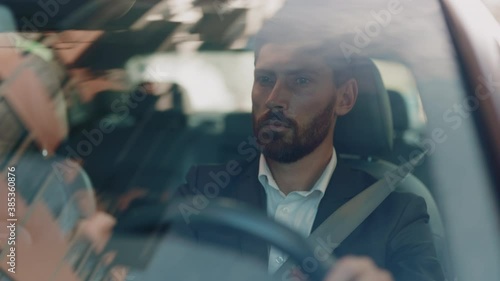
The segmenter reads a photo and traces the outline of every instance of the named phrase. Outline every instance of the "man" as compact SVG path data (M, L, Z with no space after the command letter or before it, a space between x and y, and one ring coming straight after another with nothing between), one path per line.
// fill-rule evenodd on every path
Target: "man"
M252 93L253 131L261 150L260 156L247 165L201 166L193 168L188 175L187 182L179 191L184 195L208 194L207 198L226 197L243 201L264 211L271 217L291 227L306 237L333 212L376 180L362 172L352 170L337 157L333 143L335 125L338 117L348 114L355 104L358 95L357 82L353 77L350 62L346 61L333 45L323 38L325 33L317 26L309 26L303 21L275 20L264 26L256 38L254 82ZM334 281L361 280L444 280L436 255L429 227L425 203L423 199L410 194L392 193L333 253L341 258L327 279ZM286 260L286 255L272 247L268 248L252 237L218 229L212 231L192 229L198 240L225 244L242 252L267 261L270 272L275 272ZM215 193L210 191L214 176L225 169L233 176Z

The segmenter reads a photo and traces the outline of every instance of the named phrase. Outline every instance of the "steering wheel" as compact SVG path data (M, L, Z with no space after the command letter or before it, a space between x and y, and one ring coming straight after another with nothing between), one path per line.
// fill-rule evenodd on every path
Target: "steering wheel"
M198 213L190 215L190 223L208 225L220 225L232 228L254 236L261 239L278 248L285 253L289 254L289 258L293 260L300 265L305 261L315 257L314 252L308 242L301 236L286 226L275 221L262 214L253 208L242 203L231 199L213 199L208 206ZM165 206L156 205L151 205L135 208L132 213L124 217L117 230L129 233L145 232L149 232L154 229L166 229L173 223L178 223L187 224L178 206L183 203L188 205L192 202L192 198L185 199L172 202L165 210ZM333 257L326 261L318 261L318 266L311 272L307 271L312 281L323 281L333 263ZM159 209L162 213L160 221L150 214L158 213Z

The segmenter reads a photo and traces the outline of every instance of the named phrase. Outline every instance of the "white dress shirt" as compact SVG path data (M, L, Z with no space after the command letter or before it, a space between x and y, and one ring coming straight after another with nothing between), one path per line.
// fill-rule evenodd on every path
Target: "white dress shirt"
M323 197L329 182L337 163L337 158L335 150L333 148L333 154L328 164L320 177L309 191L293 191L286 196L278 187L263 155L260 156L258 179L264 188L267 196L267 212L270 217L287 225L305 237L308 237L311 231L320 201ZM271 247L269 255L269 260L268 267L270 273L274 273L286 260L287 256L276 248Z

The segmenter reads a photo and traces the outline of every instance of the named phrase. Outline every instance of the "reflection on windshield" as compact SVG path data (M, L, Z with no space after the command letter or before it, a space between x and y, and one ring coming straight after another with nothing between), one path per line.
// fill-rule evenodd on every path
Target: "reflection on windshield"
M324 6L291 1L162 1L135 4L122 17L106 8L78 25L50 29L56 17L46 25L38 24L36 14L25 16L33 28L28 32L5 32L25 29L16 7L0 24L0 119L1 198L16 197L16 246L13 251L0 231L0 280L35 280L159 280L164 272L173 279L284 279L270 274L277 272L293 279L315 274L334 257L341 259L351 255L366 256L373 262L366 272L391 273L396 280L425 275L434 280L453 279L440 212L434 198L436 187L427 157L431 157L448 136L447 127L429 128L428 118L443 114L447 109L436 110L424 99L435 94L431 85L441 86L443 97L463 92L438 2L429 0L422 4L409 1L331 1ZM182 218L193 218L208 213L223 198L247 205L272 221L267 231L251 233L223 223L173 224L166 228L164 214L178 199ZM281 233L272 226L278 221L302 242L316 232L332 213L339 218L334 226L345 234L329 236L304 253L295 249L298 245L274 245L265 234ZM369 188L382 182L397 191L381 195ZM356 206L374 205L361 215L361 207L342 209L354 197ZM142 223L139 232L127 232L133 223ZM261 226L246 218L239 220L260 230ZM5 208L0 211L3 222L11 216ZM349 229L338 221L355 221ZM445 124L458 117L452 112ZM223 275L209 278L211 271ZM8 189L15 178L16 189ZM410 170L413 174L399 184Z

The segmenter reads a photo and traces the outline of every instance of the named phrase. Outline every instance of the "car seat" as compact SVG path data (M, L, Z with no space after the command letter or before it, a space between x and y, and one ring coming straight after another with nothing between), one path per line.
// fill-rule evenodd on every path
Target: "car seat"
M390 154L393 148L394 134L392 114L389 98L378 69L370 59L360 58L353 62L353 72L358 84L358 98L355 105L350 113L339 118L336 125L334 145L338 154L348 162L353 168L362 170L378 179L383 178L386 174L399 167L387 161L381 160L382 156ZM438 257L447 277L452 281L450 263L445 238L445 233L439 210L433 197L426 186L412 174L397 186L396 191L413 193L424 198L427 205L427 210L430 217L429 223L433 236ZM411 170L420 163L413 163L411 167L405 167Z

